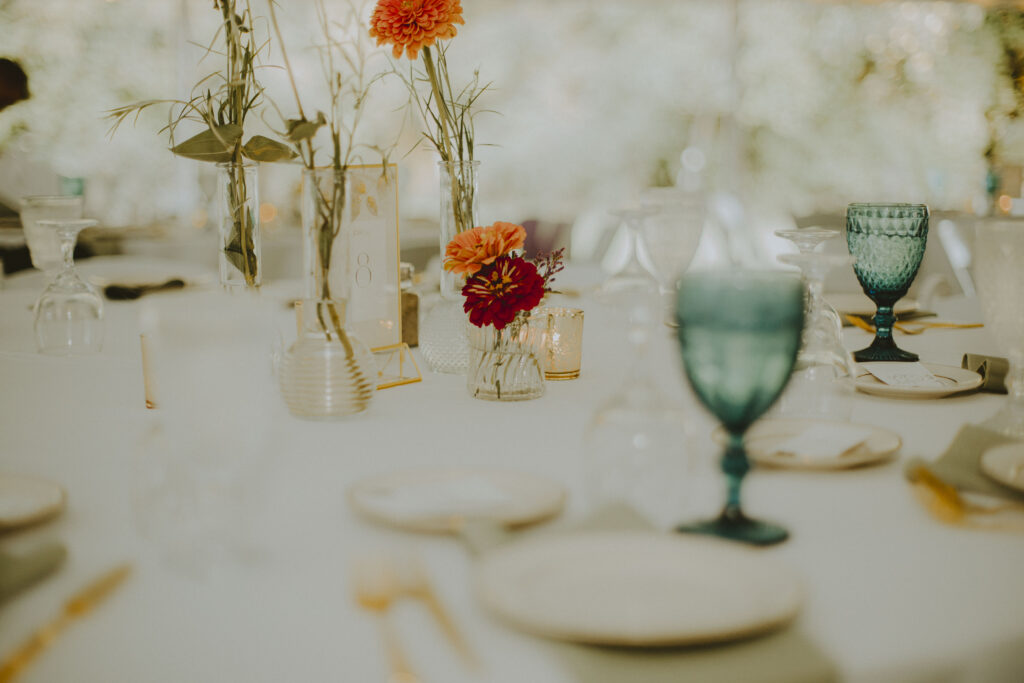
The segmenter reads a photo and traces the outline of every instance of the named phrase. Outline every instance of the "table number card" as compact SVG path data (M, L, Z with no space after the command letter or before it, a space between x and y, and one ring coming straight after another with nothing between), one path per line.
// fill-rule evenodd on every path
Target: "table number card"
M385 168L381 165L360 165L349 168L349 217L350 222L349 271L350 300L348 307L348 323L363 342L373 349L393 346L402 343L399 262L398 190L397 165L390 164Z
M935 375L919 362L871 362L858 364L869 372L880 381L888 385L907 387L942 387L942 383Z

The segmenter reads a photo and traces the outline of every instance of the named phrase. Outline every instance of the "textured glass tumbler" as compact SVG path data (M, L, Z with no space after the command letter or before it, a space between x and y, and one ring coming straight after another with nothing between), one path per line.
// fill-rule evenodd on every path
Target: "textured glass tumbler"
M854 270L865 294L878 306L874 319L876 335L870 346L854 353L854 359L859 362L886 361L918 361L918 355L898 348L892 336L892 328L896 319L893 310L895 303L905 295L916 275L925 251L929 221L928 206L916 204L849 204L847 211L847 241L850 253L856 260Z
M466 321L466 334L469 341L469 366L467 372L467 390L475 398L496 401L514 401L536 399L545 393L544 376L538 354L544 345L543 331L533 327L531 320L520 313L513 321L500 330L491 325L478 327Z
M748 428L770 408L787 385L800 347L804 316L804 289L802 281L793 274L774 271L725 270L688 274L682 280L677 302L678 338L687 377L698 399L718 420L730 436L720 463L727 480L727 502L717 519L677 527L677 531L710 534L758 545L774 544L787 539L788 533L782 526L748 518L741 508L741 484L750 467L744 445L744 435Z

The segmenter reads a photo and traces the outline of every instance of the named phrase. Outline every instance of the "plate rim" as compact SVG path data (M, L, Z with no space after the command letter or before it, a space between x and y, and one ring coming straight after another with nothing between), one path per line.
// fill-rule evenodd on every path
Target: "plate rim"
M891 398L920 399L941 398L974 390L981 386L983 379L979 373L961 367L936 363L921 360L921 364L934 374L956 382L956 386L939 388L923 387L894 387L878 380L868 371L857 364L858 372L855 378L855 388L863 393ZM941 374L942 371L955 371L956 373L973 375L969 381L961 381L948 375ZM863 376L875 378L873 382L862 381Z
M503 519L490 516L482 516L474 519L487 519L509 527L527 526L548 520L558 515L564 510L568 496L567 487L559 481L529 472L507 468L465 465L435 467L425 466L408 468L371 474L347 486L345 490L345 498L351 508L364 519L393 528L422 533L443 534L457 533L460 529L459 518L398 519L364 504L360 498L360 489L397 478L414 478L418 476L472 475L499 476L508 476L540 482L557 490L557 495L547 504L528 515L518 515L512 518Z
M529 538L502 545L484 554L474 567L473 588L475 596L488 612L502 621L526 633L560 641L603 646L620 646L638 648L675 647L726 643L767 634L789 625L799 614L807 598L807 582L788 565L758 551L733 542L706 536L664 533L654 530L589 530L562 534L553 534L540 538ZM716 548L727 552L745 555L774 568L777 575L787 574L791 582L792 595L788 605L778 615L750 624L704 632L658 636L636 637L603 633L585 628L573 631L542 626L506 612L486 593L485 578L489 567L507 553L521 552L521 547L537 544L565 543L566 537L592 537L597 536L647 537L660 543L676 543Z
M56 517L66 508L67 498L67 491L63 486L46 478L33 475L29 475L9 473L0 473L0 479L12 479L32 482L50 488L58 493L58 500L54 503L49 503L33 512L17 517L0 517L0 531L8 531L45 522Z
M833 424L866 428L873 431L872 437L880 434L895 438L895 446L888 450L884 450L860 456L837 456L824 460L809 461L795 458L790 462L763 453L759 454L751 450L745 436L745 444L748 456L754 462L779 469L786 469L820 471L837 471L857 468L872 464L880 464L890 461L903 446L902 437L892 430L864 423L838 420L827 420L812 418L780 417L763 420L776 423L783 422L802 422L828 425ZM763 421L759 421L751 427L751 431Z
M1018 442L1009 442L990 447L983 452L979 459L979 464L980 468L984 474L997 483L1018 492L1024 492L1024 481L1019 482L1004 477L989 461L998 457L1001 451L1015 450L1020 451L1020 459L1023 466L1024 464L1024 443Z

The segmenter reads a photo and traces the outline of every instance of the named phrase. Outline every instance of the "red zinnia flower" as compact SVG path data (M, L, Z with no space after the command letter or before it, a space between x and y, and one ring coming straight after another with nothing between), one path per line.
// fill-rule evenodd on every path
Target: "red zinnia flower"
M496 329L502 329L513 320L519 311L529 311L538 305L544 294L544 279L538 274L536 266L522 258L503 255L492 264L482 268L474 275L468 278L462 292L466 299L464 309L469 315L470 322L479 327L492 323Z
M460 0L378 0L370 20L371 28L369 34L377 39L377 45L388 43L392 45L394 58L400 58L404 50L410 59L416 59L420 48L433 46L437 39L450 39L456 35L455 23L464 24Z

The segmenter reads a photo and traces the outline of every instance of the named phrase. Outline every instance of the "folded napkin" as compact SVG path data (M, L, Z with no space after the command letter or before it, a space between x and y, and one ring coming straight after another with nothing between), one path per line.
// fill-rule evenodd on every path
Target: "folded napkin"
M943 481L963 492L979 493L1017 502L1024 502L1024 495L1002 486L989 479L980 469L979 462L981 456L988 448L1015 441L1011 438L972 424L968 424L961 428L945 452L934 462L928 463L916 458L911 460L906 464L904 472L910 479L916 467L922 464L927 465L932 472Z
M678 683L685 681L709 683L831 683L839 680L835 666L818 647L797 628L791 626L768 635L740 641L715 645L646 649L603 647L548 641L548 646L575 680L581 683ZM501 543L528 533L544 534L574 531L647 530L651 525L633 509L622 504L601 509L581 523L566 527L515 532L488 523L474 523L461 531L463 539L473 552L480 553Z
M66 556L66 551L63 545L56 543L47 543L26 554L18 556L0 552L0 603L12 597L18 592L43 578L54 570L62 563Z
M979 390L997 393L1006 394L1005 378L1009 371L1009 361L1003 358L978 354L968 354L963 355L962 368L976 372L982 376L983 381Z

